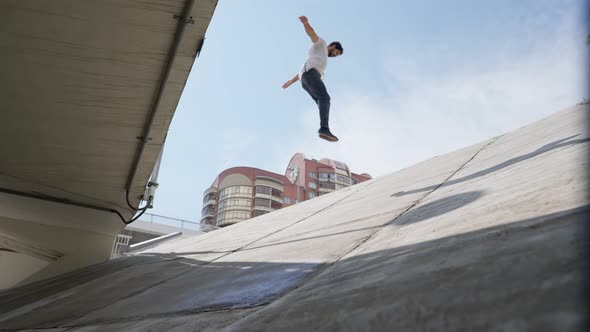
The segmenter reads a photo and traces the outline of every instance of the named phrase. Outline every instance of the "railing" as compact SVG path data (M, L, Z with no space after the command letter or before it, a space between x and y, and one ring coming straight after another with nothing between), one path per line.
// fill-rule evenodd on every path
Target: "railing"
M277 210L267 206L255 205L253 209L254 210L264 211L267 212L271 212L275 210Z
M204 191L203 196L205 196L209 194L210 193L216 193L218 192L218 188L214 187L212 187L208 188L208 189Z
M182 229L197 231L201 231L200 224L199 222L190 221L181 219L167 217L159 215L147 213L144 213L142 217L139 220L150 223L154 223L166 225L176 227Z
M169 239L175 237L182 235L182 232L176 232L174 233L173 233L162 236L155 238L129 246L129 251L132 251L144 248L158 243Z
M273 200L273 201L278 202L282 204L284 203L282 198L275 196L263 193L255 193L255 198L263 198Z
M214 205L216 204L216 200L214 199L209 199L208 201L204 202L203 207L205 207L209 205Z
M113 245L111 254L111 258L115 258L120 256L125 253L128 249L129 247L129 243L132 237L130 236L119 234L117 236Z

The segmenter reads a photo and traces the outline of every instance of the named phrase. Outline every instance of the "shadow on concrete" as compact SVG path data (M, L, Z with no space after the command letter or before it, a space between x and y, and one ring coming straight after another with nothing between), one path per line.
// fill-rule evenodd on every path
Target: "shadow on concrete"
M299 237L306 234L310 234L322 232L328 229L352 225L365 222L370 219L391 215L392 219L381 224L369 227L364 227L326 234L301 238L295 240L276 242L267 245L251 246L238 250L241 251L255 250L267 247L279 246L285 244L293 243L337 236L372 229L378 229L389 224L406 225L422 221L439 216L463 207L482 197L483 193L480 191L471 191L450 196L443 198L410 210L400 216L396 215L392 216L393 212L392 211L380 213L365 217L359 218L323 228L295 234ZM187 255L209 254L216 253L227 254L233 251L222 252L216 251L195 251L193 252L175 252L167 254L158 254L170 258Z
M543 331L560 330L579 330L585 313L580 291L586 240L579 230L590 217L590 205L515 222L433 240L371 252L324 264L301 262L208 262L181 257L171 260L169 255L134 256L83 269L48 281L40 282L0 293L0 331L36 328L79 327L101 324L100 331L117 331L130 322L156 318L153 324L174 323L172 318L216 311L265 306L288 293L289 298L251 318L247 317L237 326L240 331L256 330L261 328L299 330L321 329L334 330L474 330L511 329ZM9 312L32 303L30 308ZM268 257L279 257L270 250Z
M545 145L536 150L526 154L510 159L499 164L485 169L461 178L445 181L444 186L448 186L472 180L513 165L555 149L583 143L590 142L590 138L571 140L573 138L579 136L579 134L564 138ZM430 186L406 191L401 191L390 196L398 196L396 197L423 192L430 191L436 189L440 184Z
M461 208L471 203L480 198L484 194L480 191L471 191L469 192L452 195L420 206L412 209L405 213L393 222L393 224L400 225L407 225L430 219Z

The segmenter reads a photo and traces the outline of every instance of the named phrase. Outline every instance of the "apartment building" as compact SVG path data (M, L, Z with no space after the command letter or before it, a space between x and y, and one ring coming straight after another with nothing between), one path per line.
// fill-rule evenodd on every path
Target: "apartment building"
M371 179L370 175L365 173L359 174L351 172L345 163L325 158L318 160L305 158L305 154L297 153L291 159L283 175L252 167L235 167L227 169L220 173L209 188L203 194L203 205L201 219L201 223L223 227L310 199Z

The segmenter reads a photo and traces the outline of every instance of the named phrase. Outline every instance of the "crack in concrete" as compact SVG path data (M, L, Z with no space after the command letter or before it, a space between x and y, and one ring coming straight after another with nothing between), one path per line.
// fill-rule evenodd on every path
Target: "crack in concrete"
M350 250L346 252L331 263L327 264L327 266L321 271L325 271L337 262L339 262L344 257L358 248L364 244L376 234L381 231L385 227L393 223L404 215L419 204L430 195L433 193L447 182L460 171L466 167L473 159L485 149L498 140L498 139L503 136L499 136L492 139L484 146L480 149L464 163L458 168L442 182L437 186L433 189L417 200L406 209L390 221L380 227L375 231L363 239L355 246Z
M503 135L491 139L487 144L480 149L449 176L446 179L433 189L417 200L406 209L390 221L382 225L378 229L362 239L351 249L345 252L332 262L326 264L322 267L320 267L313 273L300 285L292 290L287 292L268 303L267 305L275 302L288 295L294 291L302 287L307 283L329 270L333 265L340 261L349 254L364 244L385 227L391 224L408 212L447 182L473 160L480 153L485 149L497 141ZM356 191L344 198L317 212L318 213L327 209L356 193L366 188L366 187ZM240 321L247 318L247 316L233 322L230 326L235 324Z
M401 217L408 212L417 205L419 204L425 199L441 187L457 174L457 173L463 169L479 154L485 149L498 140L498 139L503 136L499 136L492 139L484 146L480 149L471 157L451 174L442 182L433 189L425 194L424 196L420 198L416 201L400 214L392 220L389 224L393 223L393 222Z
M255 243L295 225L331 208L335 205L355 194L365 189L375 182L372 182L329 205L287 226L266 235L236 249L228 252L220 256L205 263L178 274L172 277L142 289L114 302L110 303L105 306L96 309L89 313L75 318L76 319L81 319L96 311L103 310L118 303L130 298L146 292L151 289L169 281L178 278L199 268L201 268L211 264L227 256L240 251ZM227 307L229 308L209 310L206 308L202 308L195 310L172 312L174 313L168 313L149 315L135 319L138 320L152 318L171 316L174 314L183 313L197 314L202 312L206 312L235 309L235 307ZM271 301L263 304L258 303L238 308L241 309L247 309L265 305L273 302ZM94 325L104 323L100 321L89 323ZM72 326L66 324L59 325L59 328ZM131 321L128 317L127 319L118 322Z
M375 231L360 240L357 244L333 261L317 268L316 273L311 273L305 282L291 290L274 299L260 303L252 304L241 307L232 306L219 308L219 306L201 308L194 310L188 310L148 315L141 317L127 318L118 320L98 321L90 322L86 324L75 325L61 324L54 328L66 328L70 329L101 324L109 324L138 321L162 317L175 317L191 315L210 312L223 312L233 310L250 309L267 306L296 290L326 271L335 264L340 261L346 256L363 245L386 226L391 224L404 215L441 187L473 160L480 153L489 146L497 141L501 136L499 136L493 139L480 149L436 187L417 200L406 209L390 221L382 225ZM195 270L206 266L234 253L239 252L256 243L302 222L329 209L353 195L365 190L376 182L371 182L327 206L295 222L277 230L207 262L142 289L121 299L96 309L89 313L75 318L80 319L85 317L94 312L105 309L125 300L138 295L167 282L180 277Z

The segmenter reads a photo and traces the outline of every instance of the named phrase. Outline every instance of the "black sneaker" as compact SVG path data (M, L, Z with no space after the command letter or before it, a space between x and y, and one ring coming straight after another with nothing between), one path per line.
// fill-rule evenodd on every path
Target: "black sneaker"
M320 128L318 131L319 137L326 140L331 142L335 142L338 141L338 138L330 132L329 128Z

